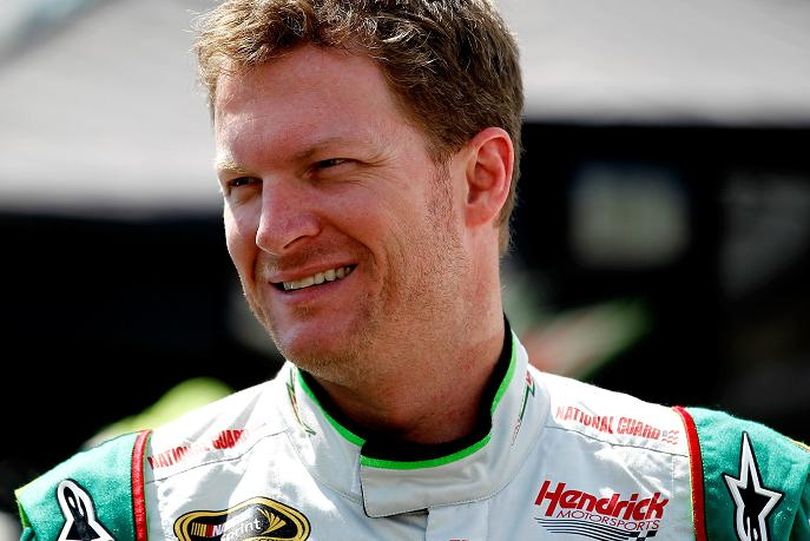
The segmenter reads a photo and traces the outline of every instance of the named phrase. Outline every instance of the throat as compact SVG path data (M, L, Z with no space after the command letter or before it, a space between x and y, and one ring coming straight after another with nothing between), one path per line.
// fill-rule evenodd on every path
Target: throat
M507 329L503 336L498 338L498 346L483 357L479 355L454 359L456 363L434 364L428 373L418 373L414 370L395 374L391 377L349 386L318 380L310 374L304 374L305 380L322 408L339 423L368 442L374 449L378 446L388 447L387 442L406 447L435 446L465 446L486 436L491 430L491 418L500 389L506 385L510 367L513 361L511 332Z

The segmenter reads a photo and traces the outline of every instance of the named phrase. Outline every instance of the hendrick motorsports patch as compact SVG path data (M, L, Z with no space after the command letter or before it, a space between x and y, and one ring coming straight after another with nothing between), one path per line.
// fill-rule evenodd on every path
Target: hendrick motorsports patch
M220 540L225 541L305 541L310 535L310 525L308 519L298 510L271 499L262 497L255 497L228 509L219 511L194 511L184 514L175 521L174 528L175 534L180 541Z
M660 492L649 493L633 492L628 497L618 492L601 491L593 493L583 490L569 488L565 482L557 482L555 486L550 479L545 479L535 500L538 511L545 514L535 517L536 522L551 534L560 534L566 539L575 536L587 537L599 541L613 541L642 540L654 537L658 534L669 500Z

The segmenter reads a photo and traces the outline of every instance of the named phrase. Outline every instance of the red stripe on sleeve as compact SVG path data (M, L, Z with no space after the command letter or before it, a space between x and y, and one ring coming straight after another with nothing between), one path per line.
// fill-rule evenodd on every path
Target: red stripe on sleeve
M143 430L138 435L133 449L131 475L132 485L133 511L135 531L135 541L147 541L148 537L147 531L146 510L144 487L144 459L147 441L151 431L149 430Z
M693 517L696 537L696 541L707 541L705 518L704 489L704 484L701 453L696 426L692 417L687 410L679 406L673 408L682 418L685 428L688 443L690 458L690 469L692 481L692 493Z

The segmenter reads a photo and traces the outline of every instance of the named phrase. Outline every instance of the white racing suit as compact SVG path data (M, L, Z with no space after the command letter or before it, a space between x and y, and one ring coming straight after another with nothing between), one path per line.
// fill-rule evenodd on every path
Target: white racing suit
M664 407L539 371L529 364L524 348L510 331L481 407L478 430L462 442L424 447L364 434L340 417L313 379L288 362L271 381L227 397L156 430L123 436L73 457L17 492L26 540L180 540L184 541L309 540L393 541L614 540L809 540L810 456L807 448L761 425L707 410Z

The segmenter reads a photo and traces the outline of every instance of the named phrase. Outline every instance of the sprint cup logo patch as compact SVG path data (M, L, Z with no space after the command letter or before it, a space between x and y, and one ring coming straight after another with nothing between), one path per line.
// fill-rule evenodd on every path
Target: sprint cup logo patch
M175 521L174 528L175 534L180 541L201 541L205 540L224 541L305 541L310 535L310 525L308 519L298 510L268 498L256 497L225 510L219 511L194 511L184 514Z

